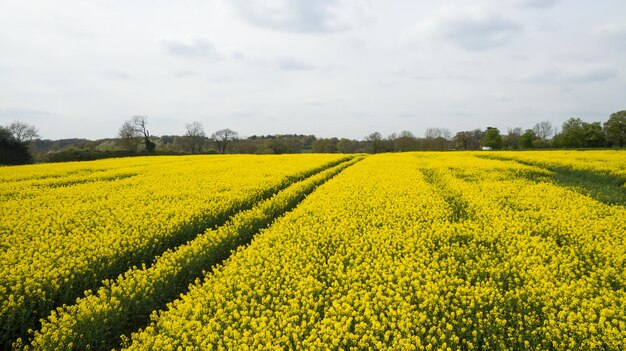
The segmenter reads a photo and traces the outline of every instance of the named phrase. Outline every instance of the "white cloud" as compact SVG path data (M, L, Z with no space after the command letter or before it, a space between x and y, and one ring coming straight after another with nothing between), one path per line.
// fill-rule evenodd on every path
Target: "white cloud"
M323 101L317 98L309 98L304 101L304 105L313 106L322 106L324 105Z
M281 69L287 71L302 71L313 70L315 67L311 65L293 58L279 58L277 61L277 66Z
M104 74L109 77L120 80L127 80L132 78L130 74L126 72L118 70L110 69L112 70L105 70Z
M524 8L546 8L551 7L555 5L560 1L558 0L508 0L514 5Z
M416 28L418 35L426 35L433 39L442 39L447 41L462 49L472 51L478 51L492 49L506 45L515 39L522 32L522 26L513 21L508 20L497 14L490 13L480 9L459 10L455 8L449 8L429 18Z
M208 40L201 38L189 38L167 37L159 40L168 53L175 56L190 58L206 57L213 58L218 57L218 54L213 44Z
M619 70L615 67L598 65L576 65L564 63L557 66L550 67L522 78L523 81L541 84L581 84L608 81L607 80L618 78L620 74Z
M509 99L508 95L502 92L493 92L489 95L494 99L500 101L505 101Z
M198 73L196 71L184 69L180 69L182 70L177 70L172 73L173 76L177 78L191 77L194 76L198 75Z
M607 39L625 44L626 44L626 19L619 21L612 21L601 25L594 29L594 34L598 35Z
M369 17L367 7L361 3L353 4L347 1L331 0L272 0L268 1L252 0L231 0L230 4L240 16L252 25L285 32L317 33L341 31L357 26Z
M626 21L619 19L626 10L626 0L606 0L602 6L583 1L523 0L436 1L311 0L244 0L128 2L112 1L74 2L73 6L59 6L57 0L38 0L36 6L27 1L4 1L0 19L0 126L20 118L39 127L42 136L51 138L74 137L100 138L115 136L121 122L134 114L146 114L154 124L154 135L180 133L188 121L203 121L208 132L227 127L246 135L284 132L360 138L376 130L385 135L407 129L419 135L426 127L439 126L461 131L492 125L504 130L510 126L530 127L543 119L558 125L571 115L569 111L595 111L593 115L603 118L623 107L626 82ZM413 46L403 45L402 35L418 24L418 33L410 33ZM442 3L455 5L444 9Z

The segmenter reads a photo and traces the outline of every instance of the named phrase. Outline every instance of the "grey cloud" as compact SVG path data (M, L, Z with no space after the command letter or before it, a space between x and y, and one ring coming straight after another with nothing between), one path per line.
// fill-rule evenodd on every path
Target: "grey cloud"
M182 57L188 58L211 57L217 57L218 54L213 44L207 40L201 38L189 39L177 38L170 37L159 40L169 54Z
M304 71L316 69L314 68L316 67L306 63L292 58L282 58L277 60L277 64L280 69L287 71Z
M602 69L597 69L585 72L577 73L569 76L568 79L575 82L583 83L603 81L616 78L619 76L619 71L614 68L604 68Z
M323 106L324 104L320 99L314 98L312 98L305 101L304 100L304 105L311 106Z
M242 78L238 76L234 75L227 75L221 74L223 75L219 75L211 77L208 81L209 81L213 83L231 83L238 82L242 81Z
M126 80L131 79L131 75L126 72L121 71L117 70L108 70L104 72L107 76L117 79L122 80Z
M87 39L92 39L96 36L93 30L81 19L68 16L56 15L52 15L51 20L55 25L55 27L67 34L71 36L76 38Z
M553 6L559 2L559 0L513 0L514 4L520 7L533 8L547 8Z
M338 0L281 0L268 2L251 0L232 0L231 4L239 15L251 24L257 26L282 31L308 33L318 33L338 31L350 28L359 20L360 11L342 11L341 4Z
M24 108L5 108L0 110L0 118L8 122L12 122L16 120L20 120L24 121L40 119L52 118L57 116L53 113L39 110Z
M250 120L251 120L259 116L259 112L241 111L236 111L238 112L233 112L228 114L228 117L233 119Z
M501 92L497 91L499 92L494 92L488 95L493 99L499 101L505 101L509 100L509 96L505 93Z
M199 74L195 71L191 70L177 70L172 73L173 76L177 78L182 78L186 77L195 76Z
M594 30L595 34L615 42L623 44L626 44L626 24L622 22L610 22L599 27Z
M483 17L470 14L450 18L441 23L439 27L440 34L445 38L459 47L471 51L478 51L496 48L507 44L521 32L522 28L514 22L495 16Z
M230 53L230 57L237 60L242 60L247 58L247 55L243 52L239 50L231 50Z
M610 67L575 67L573 68L554 68L548 69L542 72L531 75L522 79L522 80L530 83L547 84L545 83L560 84L581 84L605 81L619 77L620 73L616 68Z

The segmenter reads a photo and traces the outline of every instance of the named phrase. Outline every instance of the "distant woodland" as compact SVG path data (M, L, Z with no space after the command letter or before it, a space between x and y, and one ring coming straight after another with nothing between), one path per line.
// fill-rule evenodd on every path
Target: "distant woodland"
M154 136L149 133L149 120L147 116L135 116L122 124L116 137L98 140L78 139L47 140L39 138L37 127L18 121L0 127L0 164L18 164L90 160L105 158L144 155L223 154L231 153L264 154L307 153L370 153L416 151L485 150L551 149L560 148L624 148L626 141L626 110L612 113L605 122L585 122L578 118L569 118L559 128L546 121L537 123L530 129L509 128L505 131L489 127L451 133L447 128L428 128L423 136L417 136L409 130L384 136L376 131L359 140L344 138L320 138L313 135L284 134L280 135L255 135L241 138L236 131L228 129L219 130L209 135L200 122L187 123L185 135L170 135Z

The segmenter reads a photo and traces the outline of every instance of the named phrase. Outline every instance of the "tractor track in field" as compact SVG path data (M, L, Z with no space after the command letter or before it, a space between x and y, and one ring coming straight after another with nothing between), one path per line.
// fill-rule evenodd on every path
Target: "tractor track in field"
M448 219L451 223L457 223L472 219L473 215L473 212L470 205L466 199L464 199L462 194L451 187L440 179L440 174L434 169L423 168L420 169L425 181L431 185L437 194L445 200L449 207L451 212Z
M83 349L88 345L91 350L108 350L119 346L126 336L149 324L151 312L166 308L167 304L187 292L190 285L212 268L228 259L234 251L249 244L258 232L269 226L278 218L291 211L313 191L349 167L363 159L363 157L348 157L323 166L315 172L308 172L307 176L292 181L284 187L246 209L237 212L226 219L221 224L210 228L187 241L163 251L161 256L157 256L150 264L128 270L115 281L110 281L92 295L79 299L76 304L68 306L61 313L57 313L53 319L60 322L56 324L48 322L44 323L49 334L54 334L55 327L73 330L72 337L64 339L62 344L46 344L40 341L52 340L40 331L30 336L31 349ZM81 307L90 306L99 302L108 307L111 314L100 320L81 311ZM146 292L142 298L135 297L139 285ZM213 234L218 238L214 240L208 237ZM136 282L144 282L143 286ZM175 268L172 274L171 266ZM82 331L89 331L88 335ZM16 344L19 348L23 345Z
M534 162L501 156L485 155L478 155L479 158L489 159L507 162L513 162L524 165L540 168L548 171L553 174L549 176L528 174L527 179L534 181L545 181L552 182L559 186L568 188L608 205L617 205L626 206L626 189L624 186L626 179L617 175L605 173L595 172L591 170L579 169L563 166L555 166L546 164L538 161Z
M303 172L298 175L286 176L285 181L261 192L248 201L241 203L226 211L215 216L205 217L199 216L180 226L167 237L159 243L154 245L149 245L132 253L131 257L126 256L116 260L105 262L98 260L91 261L88 269L82 272L77 272L64 283L65 290L59 291L44 291L48 299L47 302L36 300L37 296L26 300L20 308L23 312L22 321L7 320L3 327L5 331L0 338L0 349L9 349L12 342L20 338L25 339L28 335L28 330L39 329L41 325L40 320L47 317L54 310L62 306L72 304L79 298L84 296L85 291L95 290L101 287L104 281L114 279L133 267L151 266L155 258L170 250L186 243L208 229L221 226L238 213L251 209L259 202L266 200L295 183L308 178L352 159L352 157L345 157L340 159ZM103 266L107 267L106 271L101 270Z

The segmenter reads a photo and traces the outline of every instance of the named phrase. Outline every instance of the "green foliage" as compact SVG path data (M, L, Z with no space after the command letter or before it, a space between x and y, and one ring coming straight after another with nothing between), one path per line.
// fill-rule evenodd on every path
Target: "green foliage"
M493 149L501 149L503 145L503 141L502 137L498 128L488 128L485 133L484 137L481 141L481 146L485 147L489 147Z
M571 118L563 123L562 127L562 131L559 136L559 142L563 147L574 148L578 148L583 147L584 138L583 121L579 118Z
M520 140L520 146L525 149L533 148L534 147L533 143L536 138L536 136L533 130L532 129L528 129L521 135Z
M28 142L17 140L11 132L10 130L4 127L0 126L0 165L12 165L27 164L32 162L32 158L29 150L29 146Z
M319 139L313 142L312 147L312 152L317 153L336 153L337 151L337 147L338 139L336 138L332 138L328 139L324 138L323 139Z
M604 131L608 140L615 145L619 146L621 148L625 146L626 140L626 110L622 110L611 114L611 115L608 121L604 123Z
M583 123L584 145L587 147L602 147L606 146L606 136L604 133L600 122L593 122L591 123Z
M149 137L145 137L144 140L145 148L147 153L152 154L154 154L155 153L156 145L153 141L151 141Z
M577 148L605 147L606 143L605 135L599 122L594 122L590 123L582 121L580 118L570 118L562 124L562 131L555 139L554 143L556 147Z

